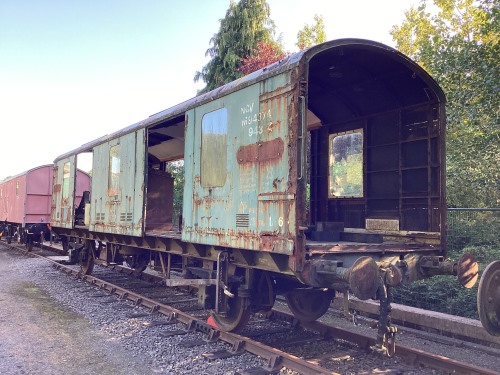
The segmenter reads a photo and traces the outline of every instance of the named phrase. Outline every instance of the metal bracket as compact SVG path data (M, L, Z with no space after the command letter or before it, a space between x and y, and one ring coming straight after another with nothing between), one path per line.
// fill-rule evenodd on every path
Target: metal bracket
M228 277L228 260L229 256L227 252L223 251L218 253L217 260L217 271L216 276L217 280L216 287L216 293L215 310L216 314L223 316L226 313L227 301L228 296L225 292L226 288L222 286L227 285Z
M355 326L359 325L356 312L351 312L351 311L349 307L349 293L350 292L346 291L343 294L343 312L344 316L348 321L352 321L352 322Z
M378 324L378 331L376 339L376 345L370 348L373 350L386 355L389 357L393 357L395 353L395 335L397 332L397 328L391 324L390 314L391 310L391 304L390 306L391 296L390 287L385 285L381 279L377 291L380 302L380 312Z

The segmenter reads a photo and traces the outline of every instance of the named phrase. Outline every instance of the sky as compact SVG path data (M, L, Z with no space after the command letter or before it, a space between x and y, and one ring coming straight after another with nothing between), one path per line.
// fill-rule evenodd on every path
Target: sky
M70 0L0 0L0 180L44 164L51 164L55 158L88 142L128 126L193 97L205 85L193 82L194 73L208 63L204 53L210 46L210 38L219 31L220 22L229 6L231 0ZM297 32L307 24L313 24L315 13L323 16L328 40L349 37L370 39L395 47L389 32L394 25L400 25L404 18L404 11L417 4L419 0L268 0L272 18L276 25L277 36L282 35L287 52L296 52ZM92 166L81 164L82 169L89 170Z

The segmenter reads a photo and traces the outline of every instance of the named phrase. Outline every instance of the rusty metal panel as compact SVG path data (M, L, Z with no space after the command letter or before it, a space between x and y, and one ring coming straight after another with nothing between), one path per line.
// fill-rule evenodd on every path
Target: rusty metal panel
M111 140L94 148L90 219L89 229L92 231L137 236L141 236L143 232L143 216L145 168L145 129L140 129L136 132L127 134L119 138Z
M55 227L66 228L70 229L73 228L74 214L75 175L75 162L76 156L72 155L67 158L58 161L54 167L53 178L54 183L53 186L51 214L51 225Z
M191 185L188 181L192 182L192 190L185 190L183 215L184 221L182 236L184 241L255 250L289 254L293 253L296 239L295 206L295 185L291 176L291 162L297 158L288 154L290 149L295 150L292 120L297 107L294 103L296 95L290 72L286 72L198 107L190 114L186 129L185 165L186 187ZM224 182L221 186L203 186L204 174L212 172L203 169L205 165L212 165L202 160L203 154L204 117L223 109L227 111L226 151L217 155L225 158L219 165L226 164ZM216 125L220 132L226 131L224 125Z
M68 217L69 212L74 213L74 207L77 207L82 197L84 191L90 191L90 175L78 169L76 171L76 181L73 177L66 185L63 178L68 178L67 169L64 175L64 166L72 162L66 159L61 162L57 162L55 166L50 166L51 169L48 175L49 183L48 189L50 192L51 200L49 196L49 202L42 200L42 196L32 193L27 195L27 202L32 201L34 205L37 201L39 205L48 204L48 213L46 222L50 222L48 215L50 215L50 221L52 226L56 227L73 228L74 222L74 216ZM26 223L35 223L40 222L42 217L33 210L33 212L26 212ZM73 198L63 199L63 192L66 196L68 191L72 193ZM71 177L73 172L74 168L70 170ZM68 205L70 199L71 199L71 205ZM43 209L40 206L39 210Z
M276 138L270 141L258 142L253 144L242 146L238 149L237 154L237 160L239 164L258 162L270 161L274 159L278 159L282 155L284 151L284 142L282 138Z

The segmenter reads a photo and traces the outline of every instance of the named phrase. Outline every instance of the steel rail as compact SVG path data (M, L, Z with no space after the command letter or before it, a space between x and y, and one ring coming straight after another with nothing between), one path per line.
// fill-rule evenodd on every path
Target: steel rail
M148 308L153 312L157 312L167 316L167 320L176 320L186 325L188 330L194 329L194 327L202 332L207 333L209 337L217 338L231 345L235 353L243 350L259 356L267 360L267 364L266 369L277 369L284 367L303 374L337 374L305 360L246 337L231 333L221 331L194 317L180 310L158 302L152 299L105 281L89 275L83 275L79 272L53 261L55 269L56 268L72 274L81 279L108 291L112 294L118 295L120 299L132 301L135 306L142 306Z
M421 364L436 369L442 370L446 372L457 374L471 374L500 375L495 371L452 359L445 356L438 355L402 345L396 344L396 356L404 359L411 364ZM354 332L343 328L333 326L317 321L312 322L300 322L302 327L315 331L329 338L338 338L355 343L362 348L367 349L375 345L375 338ZM290 318L294 315L279 311L279 314L284 314Z
M40 258L52 263L53 267L67 274L109 291L111 295L116 295L122 300L128 300L134 303L136 307L142 306L150 309L151 313L159 313L165 315L168 321L176 320L186 325L186 330L191 331L196 329L208 335L208 341L212 341L218 339L231 345L233 354L238 354L243 351L246 351L262 358L267 361L265 368L267 370L277 370L284 367L302 374L335 375L340 375L339 373L333 372L323 368L306 360L261 343L252 339L232 333L221 331L198 319L182 311L116 285L93 276L80 274L81 272L64 265L52 259L16 248L30 256Z
M32 256L40 257L52 263L55 268L107 290L123 299L127 299L134 302L135 306L141 305L148 308L152 311L161 313L169 319L176 319L190 327L196 322L198 329L206 332L213 330L216 336L233 347L232 352L244 350L268 360L266 369L274 369L284 366L299 373L312 374L336 374L305 360L243 336L218 330L180 310L157 302L152 299L127 290L113 284L89 275L83 275L79 272L50 259L40 255L26 252L16 246L6 245ZM436 369L457 374L473 374L498 375L498 372L462 362L449 358L402 345L396 343L396 355L411 364L421 364ZM341 339L353 343L366 350L375 345L375 338L343 328L334 326L317 321L311 322L298 322L302 327L316 332L326 338L332 338ZM292 322L296 320L292 314L274 309L268 315L271 319L273 315L278 319L282 319ZM110 267L120 272L134 273L134 271L114 265ZM147 275L149 279L161 280L158 276Z

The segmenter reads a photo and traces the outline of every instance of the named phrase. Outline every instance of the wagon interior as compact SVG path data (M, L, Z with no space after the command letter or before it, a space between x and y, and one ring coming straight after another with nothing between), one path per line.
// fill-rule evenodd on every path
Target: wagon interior
M440 122L438 99L418 74L386 53L355 46L326 50L312 58L309 68L308 91L308 121L310 157L308 167L309 187L308 222L312 229L308 234L308 239L317 241L340 240L363 242L382 242L382 233L439 232L441 215L440 184L441 177Z
M184 134L185 120L184 115L182 115L159 124L148 129L148 160L146 213L145 232L160 234L164 232L178 231L182 220L179 212L176 218L174 216L174 207L173 203L174 189L174 179L168 171L167 164L174 162L178 162L184 159Z

